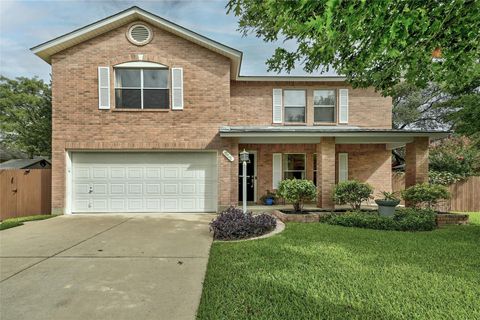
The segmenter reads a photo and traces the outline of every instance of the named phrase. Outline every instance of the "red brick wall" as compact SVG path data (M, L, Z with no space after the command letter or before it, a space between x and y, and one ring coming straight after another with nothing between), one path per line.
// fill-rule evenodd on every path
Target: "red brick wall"
M153 27L154 37L151 43L141 47L133 45L125 37L128 24L117 29L87 41L56 54L52 58L53 94L53 141L52 206L56 212L65 207L65 149L114 149L118 150L133 149L143 150L164 149L196 149L229 150L233 147L228 139L219 139L218 128L228 122L230 106L230 62L227 58L162 30ZM184 71L184 111L132 111L98 110L98 93L97 66L110 66L127 61L138 60L137 54L144 54L144 60L156 62L172 67L182 67ZM237 192L229 189L237 187L230 182L231 177L230 172L232 166L236 169L237 164L228 162L219 151L220 175L219 199L221 203L228 204L232 202L231 195ZM111 99L114 106L113 75L111 70Z
M392 103L391 98L385 98L371 89L353 89L343 83L333 82L316 83L298 82L247 82L231 81L231 111L232 117L228 124L235 125L272 125L272 92L273 88L290 89L288 88L307 89L307 109L306 120L308 125L313 125L313 90L318 89L332 89L349 88L349 121L348 125L363 127L390 129L392 124Z
M368 182L375 190L374 195L378 195L382 191L386 191L391 192L392 188L391 157L391 151L386 149L385 144L345 144L343 145L336 145L336 153L337 151L336 163L338 163L338 153L344 152L348 152L348 175L350 180L355 179L364 182ZM337 171L336 176L338 181L338 173Z
M385 144L368 144L358 145L336 145L335 150L336 157L335 162L335 179L338 183L338 152L347 152L349 155L348 159L349 179L356 179L362 182L367 182L373 186L377 195L381 191L391 191L391 151L386 149ZM266 190L272 190L272 163L273 153L306 153L306 178L312 180L313 178L313 154L317 152L315 144L239 144L239 150L257 151L257 200L264 194ZM317 179L320 177L318 173Z

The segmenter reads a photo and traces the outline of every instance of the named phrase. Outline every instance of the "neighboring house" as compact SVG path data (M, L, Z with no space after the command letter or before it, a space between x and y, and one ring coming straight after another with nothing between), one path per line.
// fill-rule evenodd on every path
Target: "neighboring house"
M303 77L283 76L239 76L242 53L136 7L132 8L32 48L33 52L52 65L53 117L53 212L214 212L240 201L238 153L244 149L252 153L248 171L248 201L257 201L267 189L275 189L281 179L294 177L314 180L318 188L318 207L333 208L331 196L334 185L343 180L356 179L370 183L376 191L391 190L391 149L407 144L407 186L427 179L429 137L445 135L438 132L391 130L392 102L371 89L354 89L340 76Z
M51 163L49 160L41 158L36 158L34 159L14 159L6 161L7 162L0 163L0 170L3 169L51 169Z
M2 163L8 160L15 159L24 159L28 157L27 155L19 151L12 150L3 143L2 143L0 139L0 163Z

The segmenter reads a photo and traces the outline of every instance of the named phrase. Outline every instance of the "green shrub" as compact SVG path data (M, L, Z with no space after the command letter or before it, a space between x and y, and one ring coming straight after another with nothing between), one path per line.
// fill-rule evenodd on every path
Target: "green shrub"
M438 172L446 172L463 177L467 177L473 175L478 174L480 170L480 150L463 139L459 138L452 138L446 140L439 145L431 148L429 152L429 167L431 171Z
M384 230L397 230L397 222L391 218L384 216L380 216L375 213L367 213L359 211L354 211L339 215L333 215L329 217L331 218L325 220L327 224L338 225L348 227L353 227L373 229Z
M433 171L429 171L429 183L432 184L436 184L443 185L447 186L462 180L466 178L465 176L445 171L443 172Z
M436 216L434 211L426 209L401 209L396 211L394 217L381 216L376 213L369 213L358 211L350 212L340 215L332 215L320 221L333 225L338 225L348 227L354 227L371 229L384 230L413 231L429 231L435 229L436 225L435 216Z
M341 182L335 186L333 193L333 199L335 203L340 205L349 204L353 210L359 210L362 202L367 200L372 197L373 189L369 184L360 182L355 180L348 180L350 181Z
M396 210L393 219L398 222L398 230L403 231L429 231L435 229L436 225L436 214L433 210L429 209L420 209L407 208Z
M450 197L448 190L445 186L425 183L417 184L406 189L402 191L402 196L404 200L411 203L413 207L418 208L421 206L425 206L428 208L432 208L438 201L442 199L446 199Z
M305 201L310 201L316 198L316 188L312 181L308 180L287 179L280 182L277 191L277 195L282 198L283 198L288 202L292 203L295 211L302 211Z

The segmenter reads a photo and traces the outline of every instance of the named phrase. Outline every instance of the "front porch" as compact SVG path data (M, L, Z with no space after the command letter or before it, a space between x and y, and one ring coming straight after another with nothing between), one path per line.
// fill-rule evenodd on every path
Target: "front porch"
M428 180L428 147L430 138L447 136L446 132L426 132L401 130L348 128L290 127L227 127L220 130L221 137L236 140L239 152L245 150L252 154L251 169L247 172L248 201L256 204L252 210L270 210L270 206L262 207L260 199L268 190L273 191L281 180L289 178L306 179L313 181L317 188L317 202L309 206L317 208L334 209L335 205L332 199L333 187L341 181L356 179L361 182L369 183L374 189L374 195L378 196L383 191L392 192L391 167L391 149L406 146L406 187ZM236 178L238 201L242 201L241 186L241 169L239 168Z

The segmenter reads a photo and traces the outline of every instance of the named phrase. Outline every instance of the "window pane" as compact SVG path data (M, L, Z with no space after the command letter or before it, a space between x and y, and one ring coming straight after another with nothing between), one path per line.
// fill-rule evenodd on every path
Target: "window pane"
M115 89L115 107L118 108L135 108L140 109L141 107L141 90L139 89Z
M284 121L287 122L305 122L305 109L304 107L298 108L300 107L294 107L296 108L288 107L290 108L285 108L285 117Z
M334 122L335 120L335 116L334 112L335 108L331 107L315 107L314 110L314 122Z
M140 74L140 69L127 69L119 68L115 70L115 75L116 79L115 86L119 88L130 87L136 88L140 88L141 84Z
M284 166L285 170L305 170L305 155L303 154L285 154L284 157Z
M317 153L313 154L313 170L316 171L317 169L317 154L315 154Z
M167 89L146 89L142 92L144 93L143 100L144 105L144 109L152 109L156 108L161 109L169 109L169 90Z
M168 88L168 70L164 69L145 69L143 70L144 82L144 87L147 88Z
M314 93L314 106L335 106L335 90L315 90Z
M305 173L303 172L285 172L284 174L284 178L287 179L291 179L295 178L296 179L304 179L305 177Z
M285 90L284 93L284 103L285 107L292 106L306 106L306 98L305 91L303 90Z

